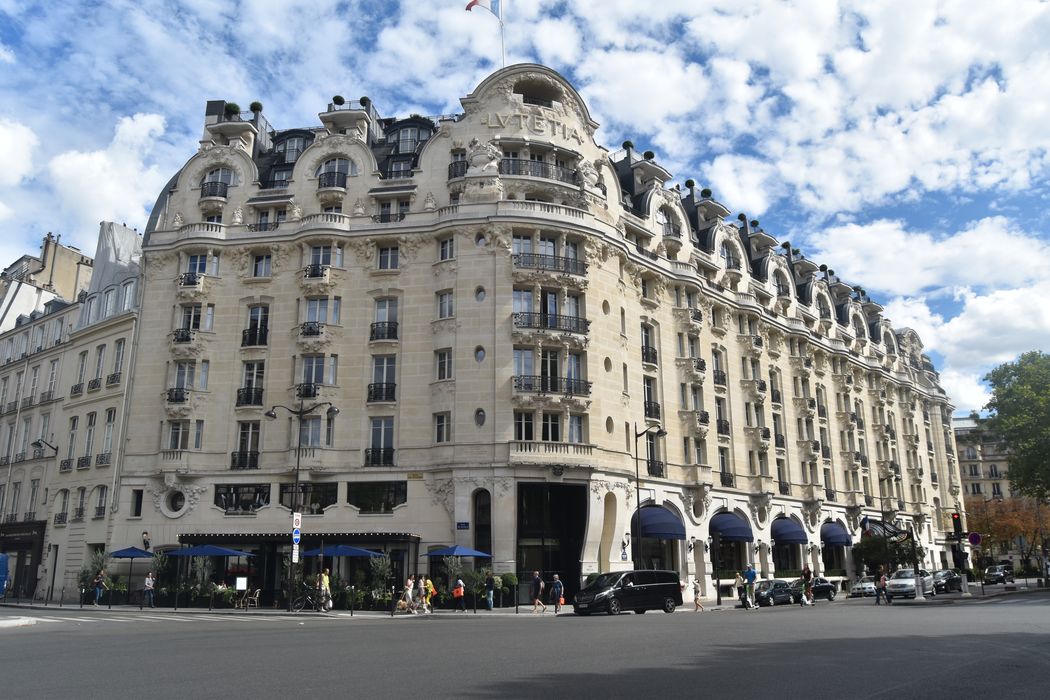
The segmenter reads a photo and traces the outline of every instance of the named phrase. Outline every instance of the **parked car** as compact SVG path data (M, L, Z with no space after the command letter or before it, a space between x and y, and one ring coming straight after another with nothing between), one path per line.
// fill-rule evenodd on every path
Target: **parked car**
M829 601L833 601L837 592L837 588L835 584L822 577L815 577L812 579L813 589L813 596L814 600L821 598L825 599ZM797 604L801 602L804 594L804 581L800 578L791 583L793 602Z
M887 596L891 598L895 597L912 598L916 597L915 576L914 569L900 569L892 574L887 583ZM936 596L936 591L933 584L933 578L927 571L920 569L919 574L924 595Z
M683 603L682 586L677 572L656 570L633 570L635 571L605 573L594 579L576 594L573 605L575 614L582 615L603 611L615 615L625 610L632 610L639 615L651 609L658 609L670 614Z
M864 597L875 596L876 591L875 584L875 578L872 576L865 576L853 583L850 592L849 597Z
M759 581L756 586L755 593L756 604L761 607L772 606L787 603L789 604L793 602L793 597L790 585L787 581L776 579Z
M934 587L937 593L947 593L953 591L962 592L963 588L962 576L951 570L938 570L933 573Z
M984 584L988 585L1000 583L1014 583L1014 576L1012 567L1008 565L997 565L986 568L984 575Z

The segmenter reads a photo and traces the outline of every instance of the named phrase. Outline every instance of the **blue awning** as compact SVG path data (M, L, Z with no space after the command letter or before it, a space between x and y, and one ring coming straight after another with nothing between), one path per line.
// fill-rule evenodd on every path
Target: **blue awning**
M753 541L753 534L749 524L744 518L734 513L725 512L714 515L710 522L710 534L718 533L723 541L744 541L749 542Z
M826 545L835 546L852 546L852 538L843 525L837 522L825 522L821 527L821 539Z
M665 508L658 506L649 506L643 508L632 517L632 531L639 532L641 537L660 539L666 539L685 540L685 527L677 516ZM639 515L641 524L640 530L638 529Z
M772 538L776 544L803 545L808 544L808 537L805 531L799 523L791 518L783 517L773 520L771 528L771 534Z

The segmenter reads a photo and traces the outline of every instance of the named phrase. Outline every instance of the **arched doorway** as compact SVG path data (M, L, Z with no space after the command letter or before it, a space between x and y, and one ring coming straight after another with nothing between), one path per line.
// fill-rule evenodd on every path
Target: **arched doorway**
M473 496L473 516L474 538L473 548L481 552L492 553L492 518L491 507L492 501L490 492L485 489L478 489Z
M772 553L774 566L777 577L796 577L801 575L802 561L802 547L808 544L808 537L802 525L795 519L788 517L781 517L774 520L771 525L771 534L773 541Z
M615 494L611 492L604 497L604 507L602 532L599 544L598 565L599 571L604 572L609 571L613 555L613 551L616 541L616 521L617 507Z
M634 564L637 569L653 569L678 570L678 541L685 540L685 527L680 517L667 508L661 506L651 505L642 508L633 515L631 531L635 533L636 558Z
M821 556L824 576L846 576L846 547L852 547L852 539L845 526L836 521L829 521L822 524L820 532L822 544Z

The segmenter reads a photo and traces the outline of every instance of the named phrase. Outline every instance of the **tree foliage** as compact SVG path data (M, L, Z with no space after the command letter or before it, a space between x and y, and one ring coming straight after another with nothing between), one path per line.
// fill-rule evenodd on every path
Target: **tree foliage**
M877 535L866 535L854 544L852 550L853 557L859 575L866 573L874 575L881 565L889 576L897 567L908 568L912 566L916 555L920 561L920 565L924 565L926 550L920 545L916 544L914 554L911 539L898 543L893 542Z
M1039 555L1041 547L1045 546L1050 535L1050 508L1034 499L1017 498L985 500L978 498L966 499L968 530L982 534L983 539L981 546L983 556L995 558L997 551L1003 553L1012 549L1018 551L1023 561Z
M1006 444L1010 452L1010 477L1014 490L1043 501L1050 497L1050 355L1037 351L1023 353L1015 362L1004 363L987 374L985 378L992 388L992 397L986 407L992 414L986 424L987 429Z

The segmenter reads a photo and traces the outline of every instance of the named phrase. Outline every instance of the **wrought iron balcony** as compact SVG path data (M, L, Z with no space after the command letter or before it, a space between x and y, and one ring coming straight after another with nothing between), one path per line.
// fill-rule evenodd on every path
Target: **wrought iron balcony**
M83 521L85 513L85 508L80 507L78 508L74 508L72 514L72 521Z
M109 466L111 463L112 456L110 452L103 452L105 453L100 453L95 456L95 466Z
M452 179L464 177L469 167L469 162L465 160L461 160L457 161L454 161L448 165L448 179Z
M545 376L537 375L515 375L514 380L514 391L530 393L557 393L567 395L590 395L591 389L591 382L575 378Z
M60 461L60 465L59 469L60 473L71 472L73 465L72 459L64 459Z
M83 382L79 382L73 385L72 385L69 392L71 397L78 396L83 394L84 386Z
M371 216L371 220L375 223L394 223L403 221L405 217L405 212L397 211L399 212L384 212ZM405 177L411 177L410 173Z
M575 171L565 167L550 163L526 159L502 158L499 164L499 173L503 175L535 177L563 182L571 184L576 184Z
M235 406L263 406L263 388L259 387L243 387L237 389L236 401Z
M172 342L181 344L184 343L190 343L193 339L193 330L189 328L179 328L172 332Z
M760 379L756 381L756 390L761 393L767 392L767 381Z
M770 398L772 403L778 404L782 404L782 394L780 389L774 388L770 390Z
M395 448L369 448L365 450L365 466L394 466Z
M347 174L340 172L323 172L318 177L318 189L335 188L345 189L347 185Z
M328 265L319 264L313 263L315 264L310 264L304 267L303 271L305 279L319 279L324 277L329 267Z
M36 520L36 515L35 511L28 511L24 513L23 522L30 522Z
M662 461L654 459L647 459L646 462L648 475L656 477L665 477L665 463Z
M76 465L77 469L86 469L91 466L92 458L89 454L78 458Z
M722 487L732 488L735 487L735 474L728 472L720 472L720 483Z
M665 238L680 239L682 235L680 226L670 222L664 222L662 225L662 234Z
M660 403L653 401L644 401L644 413L646 418L658 420L661 418L661 407Z
M563 315L528 312L514 312L513 317L514 328L531 328L552 330L582 334L586 334L589 329L590 321L582 317Z
M89 391L97 390L101 388L102 381L102 377L98 377L92 379L88 381L87 387Z
M64 512L60 513L56 513L54 516L54 525L63 525L67 523L68 514Z
M118 371L108 374L106 378L106 386L112 386L116 385L120 383L122 377L122 373Z
M780 433L776 433L774 437L774 441L775 447L780 448L786 448L786 436Z
M778 483L779 495L790 495L791 490L789 482L785 481L779 481Z
M196 272L186 272L179 275L177 279L177 285L185 287L190 287L199 285L203 276Z
M368 396L367 400L369 403L376 402L394 402L396 393L396 383L371 383L368 387Z
M268 339L268 327L264 326L258 326L242 330L241 347L262 346L267 345Z
M869 507L872 507L874 502L874 497L871 495L865 494L864 499L865 505Z
M727 382L727 376L724 370L717 369L712 372L712 379L715 385L720 386L726 386Z
M189 398L189 390L181 387L168 388L166 398L168 403L178 404L187 402Z
M105 517L106 513L106 506L96 506L93 518L96 519L101 519Z
M22 408L28 408L32 406L35 398L31 395L22 398L21 403Z
M830 502L837 502L837 493L835 489L825 488L825 494L826 500Z
M694 358L694 370L701 373L706 371L706 361L701 358Z
M544 270L579 275L587 275L587 263L574 258L552 255L532 253L517 253L512 256L513 263L516 268L522 268Z
M642 361L648 364L658 364L658 352L655 347L647 345L641 345Z
M730 422L726 419L716 419L716 430L719 435L730 435Z
M690 312L690 317L692 321L698 323L702 323L703 318L703 314L701 310L697 309L692 309Z
M50 402L53 398L53 391L51 390L41 392L39 399L39 403L43 403Z
M302 383L296 386L296 394L298 398L309 399L318 398L320 384L314 383Z
M22 462L26 460L26 452L22 451L24 452L19 452L14 455L13 462L15 463Z
M18 517L17 513L10 513L5 515L3 519L5 523L14 523L18 522Z
M230 468L234 470L259 469L258 461L259 451L236 451L231 453L231 459Z
M317 321L308 321L300 325L300 337L317 337L321 336L325 326L325 324Z
M370 333L370 341L390 340L398 340L398 322L385 321L387 322L376 322L371 324Z
M709 412L705 410L701 410L697 412L697 420L699 424L705 425L709 425L710 419Z
M765 440L769 440L771 437L771 430L767 427L761 427L758 432L761 439Z
M228 183L222 182L204 182L201 186L201 192L200 197L201 199L213 197L225 199L228 195Z

